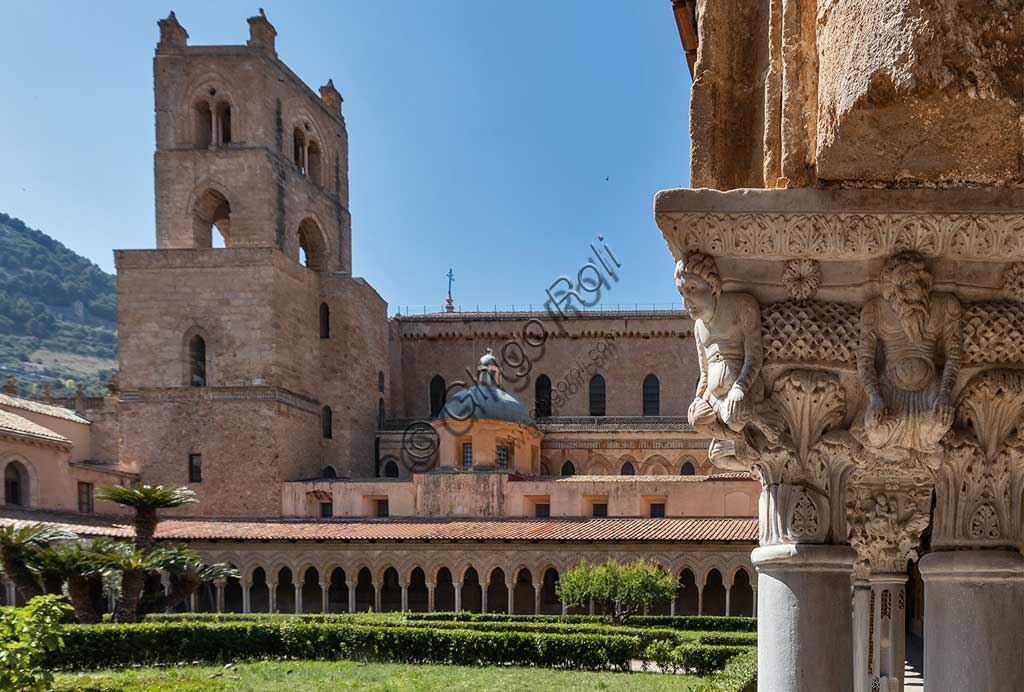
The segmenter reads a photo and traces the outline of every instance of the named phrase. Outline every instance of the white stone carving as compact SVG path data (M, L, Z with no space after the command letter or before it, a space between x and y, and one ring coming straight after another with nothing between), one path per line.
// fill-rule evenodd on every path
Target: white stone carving
M802 301L812 298L822 281L822 277L820 265L817 261L807 258L797 258L786 263L782 278L782 282L790 298L797 301Z
M870 300L863 309L857 364L868 398L862 433L864 444L878 450L912 450L932 453L953 422L952 390L958 378L961 355L960 303L954 295L931 292L932 278L920 256L903 252L888 261L880 276L883 298Z
M964 365L1021 365L1024 361L1024 305L1016 303L979 302L965 304L963 314Z
M696 430L714 437L709 452L712 462L724 468L746 470L750 464L736 458L736 446L758 450L777 443L781 427L779 418L766 399L761 375L762 353L760 310L756 299L747 294L722 292L719 275L713 258L696 252L679 262L676 268L676 283L686 308L693 319L700 374L695 397L688 410L689 420Z
M965 259L1004 261L1024 260L1024 214L844 213L739 213L661 212L656 215L656 220L677 258L692 252L702 252L724 257L756 257L764 259L787 259L799 257L833 260L866 259L890 256L908 250L930 257L942 256Z
M918 559L921 535L928 524L931 493L930 486L909 486L898 491L885 491L871 484L861 485L855 482L851 484L847 504L850 543L858 553L857 571L862 575L867 571L874 573L905 573L907 560Z
M813 301L795 302L786 301L767 305L762 308L762 339L765 362L782 363L797 363L801 362L852 367L856 361L856 348L860 331L860 310L856 305L842 303Z

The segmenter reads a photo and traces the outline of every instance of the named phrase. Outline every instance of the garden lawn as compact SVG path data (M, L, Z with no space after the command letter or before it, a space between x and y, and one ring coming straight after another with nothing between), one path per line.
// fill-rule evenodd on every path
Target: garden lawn
M230 666L178 666L57 675L54 692L333 692L337 690L358 690L400 692L488 692L525 691L592 692L603 689L612 692L680 692L694 688L703 681L698 677L649 673L584 672L532 668L389 664L363 664L355 662L273 662L267 661Z

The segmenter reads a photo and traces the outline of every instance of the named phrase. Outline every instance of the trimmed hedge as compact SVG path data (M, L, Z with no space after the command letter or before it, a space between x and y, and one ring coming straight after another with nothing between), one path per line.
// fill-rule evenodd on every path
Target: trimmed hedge
M640 642L637 637L605 634L545 634L518 632L482 632L424 627L390 627L293 621L287 622L187 623L147 623L114 625L68 626L63 634L65 649L53 653L46 662L53 668L74 669L184 662L219 662L259 658L350 659L389 662L476 665L511 665L557 667L591 670L627 670Z
M757 644L757 632L711 632L709 633L700 633L697 638L697 643L705 645L753 646Z
M756 650L751 650L732 658L720 672L712 676L708 682L700 688L698 692L756 692L757 686L757 661Z
M704 616L630 616L622 626L639 627L659 627L690 631L719 631L756 632L757 622L755 618L744 617ZM497 613L438 612L436 613L404 613L404 619L412 621L507 622L526 621L541 622L581 623L608 622L607 617L596 615L510 615Z
M649 645L643 652L644 660L654 661L664 672L683 672L703 676L722 670L730 660L738 655L752 651L756 654L756 649L746 646L708 645L688 643L673 647L668 641L657 641Z

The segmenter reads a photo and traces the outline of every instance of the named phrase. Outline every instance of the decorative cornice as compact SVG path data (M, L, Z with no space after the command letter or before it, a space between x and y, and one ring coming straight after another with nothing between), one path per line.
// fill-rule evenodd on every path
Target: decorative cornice
M320 404L315 400L276 386L225 386L223 387L202 387L142 388L135 390L126 390L121 393L121 403L129 406L135 403L167 403L209 401L265 401L277 403L319 416Z

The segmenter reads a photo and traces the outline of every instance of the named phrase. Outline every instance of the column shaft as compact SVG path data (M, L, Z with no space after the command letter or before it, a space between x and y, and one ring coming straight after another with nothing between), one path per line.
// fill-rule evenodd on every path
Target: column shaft
M920 568L924 584L924 666L928 692L995 692L1020 689L1024 674L1024 629L1020 621L1024 608L1024 559L1019 552L1007 550L964 550L928 554L921 559Z
M459 613L462 609L462 604L461 583L454 583L455 611Z
M775 692L851 692L853 683L850 581L855 554L850 547L822 545L776 545L756 548L751 556L758 572L759 615L758 624L758 689Z
M510 615L514 614L514 585L507 587L508 594L507 601L507 613Z
M356 612L356 597L355 582L346 582L347 587L348 599L348 612L352 613Z

